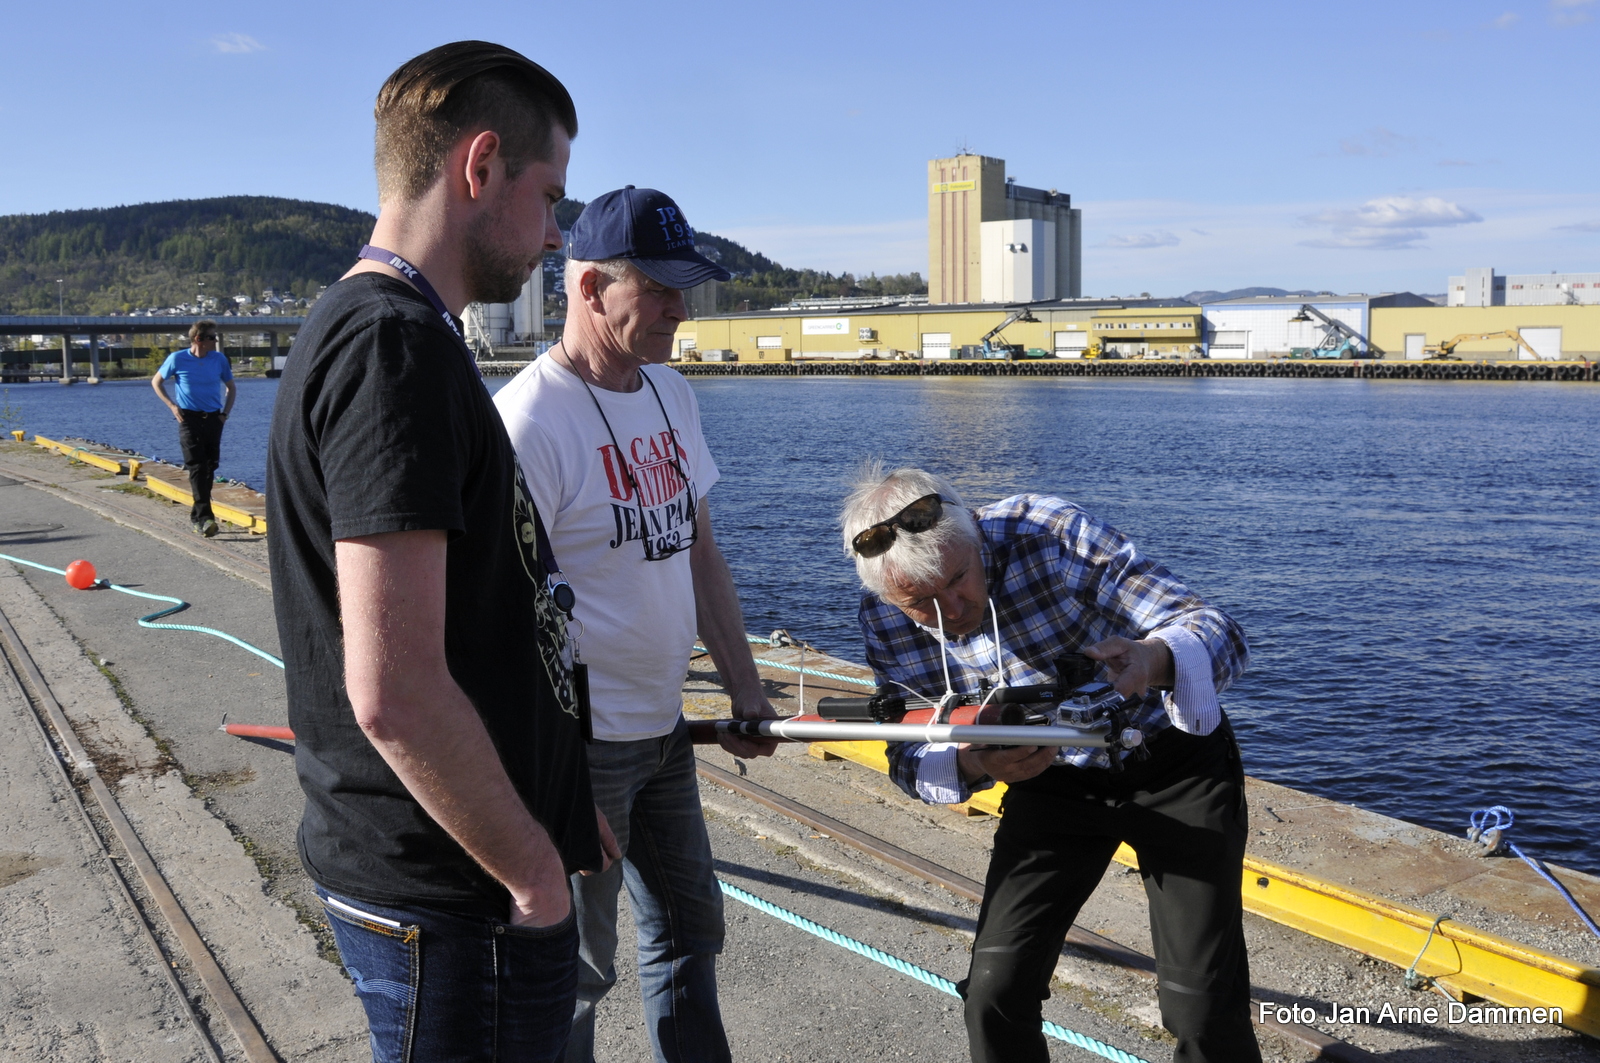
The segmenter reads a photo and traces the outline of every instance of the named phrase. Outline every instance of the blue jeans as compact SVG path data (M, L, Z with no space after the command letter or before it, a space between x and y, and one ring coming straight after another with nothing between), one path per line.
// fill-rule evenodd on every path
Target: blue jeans
M368 1017L373 1063L486 1063L490 1061L549 1063L561 1059L566 1045L576 986L577 940L575 917L545 928L518 927L482 917L465 916L426 908L391 908L329 893L318 887L344 965Z
M594 741L587 746L591 784L596 803L606 816L625 859L601 875L572 877L580 940L577 1002L565 1059L570 1063L593 1063L595 1005L615 983L618 893L625 881L637 932L639 978L646 1022L657 1063L727 1063L731 1058L717 1000L715 962L724 940L722 897L714 875L710 846L699 799L694 758L686 724L681 718L674 732L661 738L622 742Z

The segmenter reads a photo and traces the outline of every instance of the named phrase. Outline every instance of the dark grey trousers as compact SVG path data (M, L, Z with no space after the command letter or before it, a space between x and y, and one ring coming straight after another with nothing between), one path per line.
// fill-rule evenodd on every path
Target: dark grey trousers
M974 1063L1047 1063L1048 1051L1041 1028L1041 1007L1070 925L1103 876L1121 840L1136 850L1146 892L1159 979L1158 996L1164 1025L1177 1039L1174 1063L1259 1063L1261 1058L1249 1014L1249 972L1242 929L1241 876L1247 824L1242 767L1228 722L1210 736L1199 737L1168 729L1152 743L1152 758L1119 774L1059 766L1007 793L993 851L968 978L960 984Z

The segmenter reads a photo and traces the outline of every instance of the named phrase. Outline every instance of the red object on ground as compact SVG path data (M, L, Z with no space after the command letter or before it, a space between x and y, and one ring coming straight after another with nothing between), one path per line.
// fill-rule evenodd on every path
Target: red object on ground
M242 737L254 737L292 741L296 737L289 727L229 723L223 726L222 730L230 735Z
M95 566L87 560L80 559L70 562L65 571L65 578L69 585L76 589L83 590L89 589L95 585L97 578Z

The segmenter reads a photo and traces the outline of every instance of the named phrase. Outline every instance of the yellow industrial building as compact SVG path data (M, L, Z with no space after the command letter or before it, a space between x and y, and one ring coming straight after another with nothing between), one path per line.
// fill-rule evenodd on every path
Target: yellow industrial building
M1371 341L1391 359L1419 359L1427 356L1425 352L1457 337L1502 333L1514 330L1544 358L1566 360L1600 360L1600 305L1568 305L1522 306L1449 306L1374 308L1371 313ZM1513 338L1496 334L1485 340L1463 340L1452 353L1463 360L1520 360L1531 357Z
M680 324L676 335L678 356L686 360L787 361L801 359L921 358L940 359L978 356L974 348L1012 313L1012 308L990 304L934 306L925 304L788 308L693 319ZM1178 300L1107 300L1077 299L1030 305L1026 318L1012 322L990 342L1018 346L1034 357L1084 357L1094 348L1123 357L1145 356L1199 357L1201 314L1199 306Z

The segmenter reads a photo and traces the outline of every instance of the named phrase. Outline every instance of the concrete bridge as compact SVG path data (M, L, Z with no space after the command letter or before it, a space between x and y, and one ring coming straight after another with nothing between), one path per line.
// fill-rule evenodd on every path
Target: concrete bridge
M22 316L0 316L0 336L41 335L59 336L61 360L60 383L69 384L79 379L72 374L72 337L88 336L90 369L87 383L100 383L99 338L106 335L162 334L185 333L197 320L215 320L225 341L229 334L268 334L273 361L282 355L280 336L296 334L306 321L305 317L273 316L183 315L161 316L65 316L26 315Z

